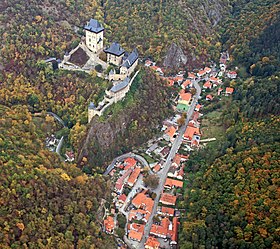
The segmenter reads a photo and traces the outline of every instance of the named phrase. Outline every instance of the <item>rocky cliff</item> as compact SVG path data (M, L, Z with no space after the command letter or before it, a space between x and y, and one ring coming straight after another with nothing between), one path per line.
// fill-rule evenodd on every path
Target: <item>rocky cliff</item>
M83 145L80 150L78 158L81 167L86 166L91 169L97 166L102 167L108 163L116 156L126 152L131 151L133 147L139 146L153 136L158 130L157 128L165 117L171 114L171 110L169 101L171 97L171 90L166 87L166 83L159 78L152 72L148 69L142 69L131 86L131 90L127 95L124 100L119 102L108 108L103 116L99 118L97 117L93 118L90 124L86 139L82 143ZM83 157L86 157L88 163L84 165L82 162Z

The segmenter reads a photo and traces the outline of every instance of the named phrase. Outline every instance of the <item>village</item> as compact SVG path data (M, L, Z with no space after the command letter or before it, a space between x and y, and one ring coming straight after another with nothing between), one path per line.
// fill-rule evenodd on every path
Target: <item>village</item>
M219 69L216 69L216 64L211 67L205 67L197 72L188 72L186 77L186 72L179 72L175 77L165 77L163 68L157 66L150 60L145 60L145 66L148 67L162 78L166 80L167 87L177 85L179 93L175 100L174 111L175 109L175 116L168 118L163 122L161 130L162 135L150 141L146 145L146 150L138 150L137 152L145 157L149 162L149 167L144 166L132 156L116 163L114 168L109 174L115 185L112 195L111 211L104 221L104 231L109 234L114 234L118 236L116 232L120 228L118 222L118 216L124 215L126 221L124 228L124 243L119 244L119 248L144 248L148 249L169 248L178 248L178 232L180 224L180 218L184 215L178 206L178 201L181 197L182 189L187 181L187 177L185 173L185 163L188 159L191 151L196 150L215 140L217 138L202 138L203 133L200 129L200 125L203 114L203 105L198 102L203 101L211 102L214 98L219 100L223 96L227 99L234 91L233 87L225 87L223 83L223 78L234 79L238 76L235 71L227 70L227 62L229 59L228 53L221 53ZM199 96L200 101L195 101L194 111L183 133L183 140L181 145L172 159L166 176L164 173L164 167L167 167L168 156L176 139L179 135L179 129L185 121L189 110L194 100L194 83L200 83L202 87L202 93L203 98ZM145 180L149 175L156 176L163 185L152 188L148 186ZM154 213L154 206L156 206L156 212ZM157 194L160 195L157 202ZM152 225L149 227L149 221ZM162 186L163 191L160 191Z
M185 173L185 163L188 159L191 152L201 148L217 138L204 138L200 127L203 116L203 103L219 100L223 97L227 98L234 92L234 88L224 85L223 79L234 79L238 76L235 71L227 70L227 64L230 55L224 51L220 56L219 67L214 63L201 69L191 72L181 71L174 76L165 76L165 69L158 66L151 60L146 60L142 66L147 67L165 81L167 87L174 87L179 91L173 102L174 117L166 117L160 129L160 135L146 143L144 147L130 153L110 165L104 174L109 174L114 185L112 192L112 202L109 209L105 209L105 214L103 224L103 231L116 236L119 248L144 248L148 249L171 248L178 248L178 233L180 225L180 220L184 214L178 206L178 201L182 196L182 189L186 186L187 177ZM65 56L59 63L58 67L62 69L83 71L89 73L93 70L99 71L98 75L112 82L112 87L106 90L103 100L96 105L91 101L88 107L88 123L95 115L101 116L106 108L124 98L139 71L135 72L139 61L139 56L136 48L129 53L124 50L119 43L113 41L109 47L104 47L103 40L104 27L96 20L92 19L84 26L85 35L78 46ZM58 140L53 136L46 142L49 147L57 146ZM75 155L68 155L66 160L71 161ZM102 58L102 53L106 53L106 59Z

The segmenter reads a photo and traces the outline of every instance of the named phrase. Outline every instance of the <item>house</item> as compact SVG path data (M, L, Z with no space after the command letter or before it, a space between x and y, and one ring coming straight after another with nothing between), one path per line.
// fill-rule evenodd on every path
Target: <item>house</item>
M107 55L107 63L109 63L113 64L117 66L119 66L123 63L122 62L125 52L125 50L121 47L119 43L115 42L113 42L108 48L104 49L104 51Z
M150 234L163 238L166 238L167 237L170 223L169 218L166 217L162 219L161 224L161 225L152 224L151 231L150 229Z
M134 158L130 157L128 159L127 157L124 161L124 166L125 166L124 170L125 170L135 167L137 162Z
M227 77L231 79L235 79L237 77L237 73L234 71L230 71L227 73Z
M211 101L213 100L213 96L210 94L209 93L206 97L206 100Z
M230 95L229 94L231 95L234 91L234 88L228 87L226 89L226 95Z
M112 216L108 216L104 221L104 224L105 232L110 234L113 233L114 227L115 227L114 218Z
M198 111L199 113L199 111L202 106L203 105L197 104L195 108L195 111Z
M196 77L194 73L192 73L188 72L188 78L191 79L195 79Z
M200 70L197 74L197 75L199 78L205 75L206 75L206 71L202 70Z
M183 82L184 78L181 76L176 76L174 79L174 81L178 83L179 85Z
M66 159L65 161L72 162L75 160L75 156L73 151L68 151L65 153Z
M162 149L159 154L162 156L160 157L164 157L163 158L167 156L169 154L170 150L170 148L168 147L166 147Z
M132 205L139 209L140 208L150 213L152 212L152 207L153 209L154 202L151 198L146 196L143 192L139 193L138 193L134 199L131 201Z
M117 194L121 194L123 190L124 184L127 178L128 178L132 171L132 169L128 169L130 170L126 170L124 174L118 179L115 185L115 191Z
M221 83L221 80L220 79L213 76L211 78L210 76L210 80L209 78L210 82L214 83L218 84L216 83Z
M201 135L199 129L199 127L194 127L190 125L189 124L184 134L184 139L188 140L189 141L193 140L194 135L198 135L199 136Z
M208 82L204 83L203 88L206 89L211 89L212 87L212 83L210 81L206 81Z
M160 247L160 243L157 238L156 238L149 236L145 244L145 249L159 249Z
M152 66L153 64L154 63L150 60L146 60L145 62L145 66L148 67Z
M167 79L168 83L169 86L173 86L175 82L173 79L169 78Z
M125 202L127 198L128 197L124 194L121 194L118 198L118 200L116 204L117 208L118 207L122 206Z
M207 67L205 67L204 70L208 75L211 71L211 68Z
M163 207L159 207L158 210L158 212L156 212L164 216L173 217L175 212L174 208L162 206Z
M143 236L143 233L138 232L133 230L131 230L128 235L128 238L132 240L140 242Z
M146 227L142 224L141 224L131 223L133 224L128 224L129 235L128 236L130 239L140 242L143 236L144 232L144 227Z
M224 90L221 88L219 88L217 94L219 96L222 94L220 93Z
M192 94L188 92L187 93L183 92L179 94L179 99L178 103L180 104L189 105L190 100L191 102Z
M160 200L159 202L165 205L173 205L173 207L176 203L177 197L173 195L167 193L163 193L161 196Z
M139 175L141 171L141 168L140 167L136 167L130 176L127 181L127 184L131 187L133 187L138 178Z
M181 86L184 90L185 89L189 88L193 86L193 82L192 84L191 80L187 79L186 82L185 80Z
M175 166L176 168L180 166L181 158L182 157L178 154L175 154L174 158L173 159L172 166Z
M88 48L90 50L95 53L96 53L100 50L103 49L103 43L104 37L103 39L104 28L98 21L94 19L90 19L90 21L84 27L84 28L86 35L86 45Z
M172 126L168 127L165 131L165 135L164 133L163 138L167 141L173 142L175 139L174 137L177 130L176 129L174 126Z
M156 164L156 165L153 169L153 170L156 174L161 168L161 164Z
M182 188L183 186L183 182L181 181L176 180L169 178L167 178L165 183L164 188L171 189L175 187L176 188Z
M172 245L176 245L178 242L178 236L179 224L180 224L178 220L178 217L174 217L172 221L172 229L171 240L170 244Z
M179 171L176 178L182 180L184 176L184 164Z

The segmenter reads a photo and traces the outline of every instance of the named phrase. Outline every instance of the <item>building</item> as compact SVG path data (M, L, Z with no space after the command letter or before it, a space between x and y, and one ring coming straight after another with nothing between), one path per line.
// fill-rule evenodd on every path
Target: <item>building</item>
M161 197L159 202L160 202L165 205L173 205L173 207L176 203L177 197L173 195L167 193L163 193Z
M86 35L86 45L88 48L90 50L95 53L96 53L100 50L103 49L103 38L104 28L98 21L94 19L90 19L90 21L84 27L84 28Z
M131 230L128 235L128 238L132 240L140 242L143 236L143 233L138 232L134 230Z
M118 179L115 185L115 191L117 194L121 194L123 190L123 188L127 178L129 177L132 171L132 169L127 169L129 170L126 170L124 174Z
M182 157L178 154L175 154L175 157L173 159L172 166L175 166L176 168L180 166L181 158Z
M127 184L131 187L133 187L138 178L139 175L141 171L141 168L140 167L136 167L130 176L127 181Z
M231 79L235 79L237 77L237 73L234 71L230 71L227 73L227 77Z
M160 247L160 243L157 238L156 238L149 236L145 244L145 249L159 249Z
M159 209L157 213L162 215L165 216L173 217L175 212L174 208L162 206L163 207L159 207Z
M120 69L120 74L128 76L132 75L131 74L135 69L138 64L138 57L139 57L138 53L136 49L134 49L128 56L124 61Z
M179 98L178 103L180 104L189 105L190 102L192 97L192 94L188 92L187 93L183 92L179 94Z
M171 240L170 244L172 245L176 245L178 242L178 236L179 224L180 224L178 220L178 217L174 217L172 221L172 229Z
M110 234L113 233L114 227L115 227L114 218L112 216L108 216L104 221L104 224L105 232Z
M168 127L165 131L165 135L164 133L163 138L167 141L171 141L172 143L175 139L174 137L176 132L176 128L173 126Z
M211 89L212 87L212 83L209 81L207 81L203 86L204 89Z
M186 82L185 80L181 86L184 90L185 89L192 87L193 84L192 84L191 80L187 79Z
M135 167L137 162L134 158L130 157L128 159L127 157L124 161L124 166L125 166L124 168L125 170Z
M121 47L119 43L115 42L113 42L108 48L104 49L104 51L107 55L107 63L109 63L113 64L117 66L119 66L123 63L122 62L125 52L125 50Z
M210 94L209 93L206 97L206 100L211 101L213 100L213 96Z
M129 90L130 86L130 78L128 77L127 76L124 80L117 83L108 91L106 91L106 97L108 100L113 99L114 104L123 98L124 98L126 94Z
M228 87L226 89L226 95L230 95L234 92L234 88Z
M175 187L176 188L182 188L183 186L183 182L181 181L176 180L169 178L167 178L165 183L164 188L171 189Z
M190 125L189 124L184 134L184 139L188 140L189 141L193 140L193 139L195 135L199 136L201 135L198 127L194 127Z

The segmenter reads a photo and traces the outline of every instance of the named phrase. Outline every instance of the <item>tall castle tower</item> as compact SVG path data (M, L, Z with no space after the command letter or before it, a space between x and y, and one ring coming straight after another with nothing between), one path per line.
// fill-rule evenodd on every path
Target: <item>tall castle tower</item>
M88 107L88 122L89 124L91 120L95 114L96 107L95 106L93 102L91 102Z
M90 21L84 27L86 34L86 45L92 52L96 53L100 50L103 49L103 38L104 28L98 21L94 19L90 19Z

